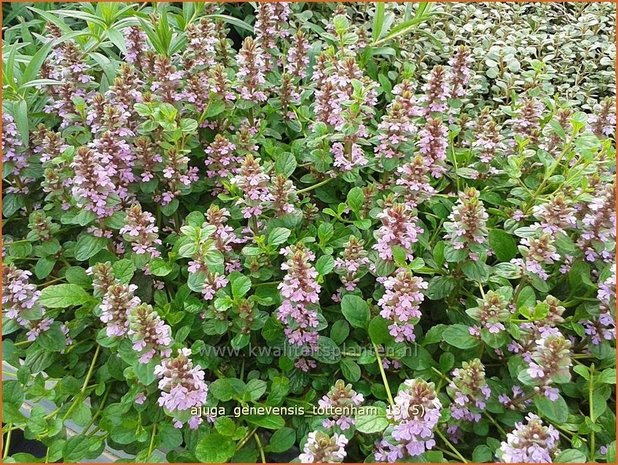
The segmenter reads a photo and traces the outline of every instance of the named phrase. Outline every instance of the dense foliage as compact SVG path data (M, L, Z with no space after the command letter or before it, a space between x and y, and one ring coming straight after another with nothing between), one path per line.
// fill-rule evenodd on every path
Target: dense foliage
M99 457L104 449L139 462L331 462L352 461L556 462L615 461L615 10L613 4L192 4L3 4L3 425L5 461L76 462ZM42 458L14 450L10 439L19 433L46 446Z

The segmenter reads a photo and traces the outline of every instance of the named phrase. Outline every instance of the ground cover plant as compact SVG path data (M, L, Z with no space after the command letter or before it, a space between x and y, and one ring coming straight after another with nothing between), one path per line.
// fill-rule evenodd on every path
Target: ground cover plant
M81 462L107 452L139 462L586 462L615 462L615 7L611 4L373 4L237 3L223 4L3 3L3 341L3 460ZM43 444L41 455L15 448L18 435Z

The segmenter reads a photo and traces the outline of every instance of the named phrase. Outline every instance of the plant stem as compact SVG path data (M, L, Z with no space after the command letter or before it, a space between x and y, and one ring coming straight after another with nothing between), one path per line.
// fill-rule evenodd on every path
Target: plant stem
M318 188L332 181L334 179L332 178L327 178L327 179L308 187L297 191L296 193L298 194L302 194Z
M380 355L379 354L379 350L376 344L372 342L377 360L379 368L387 395L390 405L393 406L394 402L386 376Z
M85 379L79 394L69 408L63 417L63 421L67 419L75 407L79 402L83 400L85 392L88 387L88 384L94 370L95 365L100 351L100 347L98 344L97 347Z
M595 421L594 416L593 398L594 384L594 364L592 364L590 368L589 391L589 409L590 419L594 426ZM589 448L590 452L590 461L594 462L596 452L595 449L595 431L591 427L590 436L590 444Z
M468 463L468 462L457 450L452 444L442 433L439 429L435 429L436 432L445 443L454 453L463 463Z
M101 346L97 344L96 350L91 363L82 387L80 394L84 393L88 385L88 383L92 375L98 356L99 355Z
M152 432L148 450L148 458L150 458L154 449L154 441L156 434L157 429L157 425L155 422L153 425L153 430Z
M12 432L12 425L13 424L9 423L9 429L6 436L6 440L5 440L3 445L4 447L3 460L7 458L8 456Z
M264 465L266 462L265 455L263 446L260 437L259 439L259 435L256 430L255 434L254 432L254 437L260 453L261 459L261 461Z
M255 428L244 436L239 442L236 448L236 451L240 450L253 435L257 430L258 429L257 427Z

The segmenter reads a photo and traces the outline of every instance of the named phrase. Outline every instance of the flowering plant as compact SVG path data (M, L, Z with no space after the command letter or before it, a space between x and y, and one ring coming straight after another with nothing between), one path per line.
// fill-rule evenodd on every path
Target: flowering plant
M615 461L615 104L611 85L581 74L581 89L595 89L573 99L558 76L544 73L555 55L483 61L474 34L466 34L466 15L449 15L447 10L474 12L479 5L387 4L221 3L3 5L5 22L3 56L3 457L16 461L83 461L104 455L141 462L332 462L353 461L555 462ZM41 455L17 449L17 435L43 443ZM563 5L538 5L559 27L573 18L555 14ZM529 5L501 5L512 16ZM605 15L612 5L594 5L594 14ZM449 40L447 27L462 28Z

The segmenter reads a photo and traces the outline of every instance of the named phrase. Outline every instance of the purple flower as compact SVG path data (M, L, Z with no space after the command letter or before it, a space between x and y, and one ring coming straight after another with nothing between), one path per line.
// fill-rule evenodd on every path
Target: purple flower
M584 251L585 257L588 261L593 261L600 257L607 261L614 257L615 241L616 236L615 187L614 183L608 184L600 183L596 191L592 200L588 201L582 207L582 212L583 216L582 221L581 234L577 244Z
M118 336L126 335L129 327L128 316L129 312L135 307L141 303L140 299L134 295L134 291L138 289L136 285L129 285L117 282L108 287L107 291L103 297L100 307L101 311L100 320L107 324L106 334L111 337Z
M328 429L338 425L341 431L345 431L355 424L355 420L351 417L354 415L354 407L361 405L364 399L363 395L354 391L351 384L347 384L342 380L337 380L334 385L323 398L318 401L320 407L327 410L331 409L345 412L349 411L349 414L337 414L323 422L323 426Z
M331 436L325 433L318 431L311 431L303 448L303 452L299 455L298 460L302 463L341 463L346 456L345 448L349 440L344 435L335 433Z
M543 111L545 108L542 102L529 99L524 99L516 114L516 117L510 120L514 133L524 138L528 138L533 142L537 142L538 140L540 128L540 121Z
M244 196L240 203L244 205L243 212L245 218L257 217L262 213L265 203L273 200L272 196L269 190L271 180L268 174L266 174L260 164L260 159L255 157L251 154L247 154L244 159L237 175L233 177L231 181L243 191Z
M417 236L422 233L422 229L416 225L416 219L412 217L412 212L406 205L402 204L396 203L378 215L382 225L376 233L377 242L373 248L378 251L379 256L384 260L393 260L392 247L397 246L404 248L407 252L408 259L412 259L412 245L418 240Z
M286 63L286 72L293 76L302 79L306 76L307 67L309 63L309 53L310 45L308 40L304 33L300 29L291 37L291 45L287 52Z
M536 342L536 346L531 354L531 360L527 371L530 377L535 379L538 385L543 386L549 386L552 382L563 383L568 381L571 377L569 369L572 364L570 356L571 352L571 342L562 335L558 329L554 328L545 328L541 333L540 337Z
M191 352L187 347L178 350L177 356L173 358L165 358L154 369L155 375L160 379L158 386L161 391L158 403L173 415L185 412L194 407L201 407L206 403L208 388L204 381L205 373L198 364L194 366L190 358ZM201 417L194 415L188 421L190 429L196 429L202 421ZM176 417L175 426L180 428L185 420Z
M451 94L452 97L463 97L466 92L466 88L470 81L472 74L470 67L473 61L470 51L465 46L460 46L449 61L449 65L451 66L450 78Z
M420 111L416 105L414 99L414 89L410 81L404 80L394 88L393 92L394 96L393 100L389 105L386 112L378 126L378 144L375 150L376 155L386 158L403 158L405 154L402 149L404 148L405 144L411 142L416 132L416 125L412 122L412 118L420 115Z
M124 30L125 43L126 49L125 60L129 63L134 63L141 68L144 65L145 55L149 48L147 41L147 37L140 27L136 26L130 26Z
M460 192L458 201L448 218L451 221L445 222L444 227L447 233L447 237L455 249L464 249L468 251L469 256L473 253L478 253L484 249L480 246L486 242L487 230L486 224L488 215L480 198L480 193L474 188L466 188L465 192Z
M524 256L523 265L526 271L537 275L542 279L546 280L549 276L544 269L544 265L550 265L561 258L554 245L554 239L551 234L543 233L539 237L523 238L521 241L523 251L522 254Z
M238 69L236 77L239 81L239 95L245 100L256 103L262 103L266 101L267 97L264 88L266 81L265 77L266 65L262 47L252 37L247 37L243 42L237 57Z
M447 108L447 100L450 95L448 80L448 74L446 70L443 66L438 65L433 68L429 75L427 82L423 87L425 94L423 101L426 113L429 114L436 112L444 112Z
M238 168L242 160L236 153L236 146L221 134L217 134L214 139L205 150L207 156L205 162L207 169L207 176L211 178L227 178L238 173Z
M75 172L72 191L73 195L76 199L78 206L82 206L87 210L91 211L101 218L111 216L115 209L107 203L115 190L115 186L110 177L110 173L106 164L109 160L105 159L98 153L85 147L80 147L77 152L73 161L72 166Z
M354 290L358 282L358 276L361 275L363 268L367 267L370 262L367 256L367 253L364 248L364 242L360 239L351 235L340 257L335 260L334 266L336 273L340 275L342 283L345 286L339 290L341 294L345 290L350 292Z
M594 109L595 113L589 116L588 123L590 130L599 137L607 136L611 136L615 134L616 128L615 101L611 98L607 98L600 104L596 105Z
M488 291L482 299L477 299L478 307L473 308L466 310L466 313L471 316L474 320L479 322L481 326L491 333L496 334L505 330L504 322L508 321L511 314L507 307L507 303L502 295L493 291Z
M286 178L282 175L278 173L272 180L270 192L272 199L272 208L276 213L278 215L283 215L291 213L295 210L294 202L298 200L295 187L292 181Z
M471 122L470 125L474 133L474 138L471 145L472 148L478 155L479 160L484 163L490 163L497 155L506 151L507 147L501 134L500 128L492 117L488 108L484 108L475 122Z
M149 212L143 212L140 204L136 203L130 207L127 213L124 226L120 229L120 233L124 235L125 239L132 244L133 251L138 254L148 254L152 257L159 257L161 253L157 250L157 246L163 244L158 236L158 228L155 224L155 217Z
M454 401L450 407L452 417L458 420L469 422L478 422L481 418L480 412L485 408L485 401L490 397L491 391L485 380L485 372L484 367L479 359L474 359L469 362L463 362L462 368L453 370L452 377L452 382L447 386L447 391Z
M502 462L509 463L551 463L555 457L559 443L559 432L552 425L544 426L540 418L534 414L530 413L526 416L527 424L521 423L515 423L515 430L507 435L507 441L502 443L500 449L500 456Z
M345 144L341 142L334 142L330 150L334 157L334 166L338 168L342 171L350 171L355 168L365 166L368 162L360 145L355 142L352 137L350 140L345 141Z
M433 177L437 178L442 176L446 171L444 164L446 157L446 151L448 143L448 128L440 120L429 118L424 127L420 130L418 143L419 151L424 157Z
M435 193L435 189L431 185L429 175L430 168L426 163L422 155L418 154L411 159L411 161L401 166L397 170L399 176L396 180L396 184L405 187L403 195L407 205L411 208L415 207L420 203L430 198Z
M563 194L557 194L546 203L533 207L533 213L535 217L542 221L537 225L542 232L555 235L559 233L565 232L565 229L570 229L576 227L577 221L575 214L575 210L569 203Z
M19 269L10 264L8 265L3 265L3 289L2 296L3 310L7 318L17 321L21 326L27 326L27 319L24 313L39 309L39 315L42 311L39 302L40 291L37 291L37 286L30 282L31 272Z
M283 248L281 253L286 255L287 261L280 267L287 273L278 287L282 297L282 302L277 311L277 318L286 325L285 332L289 343L296 346L308 345L312 350L317 348L318 334L316 329L318 325L318 314L316 308L319 303L319 297L320 287L316 280L318 273L310 263L316 258L313 253L302 246L302 245Z
M380 315L391 322L389 329L390 334L394 336L397 342L401 342L406 341L411 342L415 341L414 326L420 320L421 314L419 307L420 303L424 300L423 290L428 288L428 284L422 278L413 276L411 271L404 269L398 269L394 277L389 277L383 282L386 292L378 302L381 309Z
M394 401L394 406L387 408L387 417L392 424L385 431L383 440L378 443L374 458L379 462L393 462L399 459L404 459L418 456L433 448L436 443L432 436L439 420L442 405L436 394L434 384L418 379L404 381Z
M159 355L165 357L169 357L172 353L170 347L172 343L171 334L171 328L163 322L156 311L150 305L142 304L131 309L128 314L128 320L129 324L128 335L133 343L133 349L137 351L140 355L139 361L142 363L148 363L154 356Z

